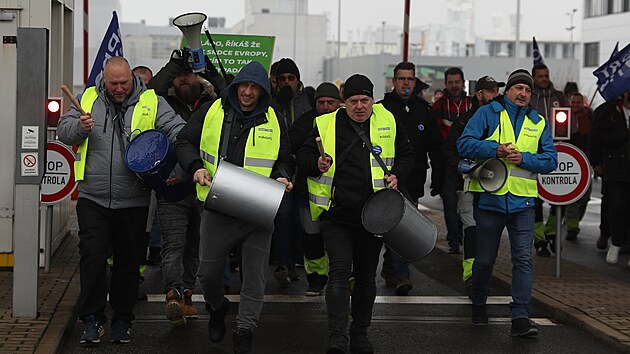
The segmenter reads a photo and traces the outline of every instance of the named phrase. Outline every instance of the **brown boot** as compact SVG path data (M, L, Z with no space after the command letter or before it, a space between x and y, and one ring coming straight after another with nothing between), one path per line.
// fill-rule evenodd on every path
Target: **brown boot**
M192 296L193 294L192 289L185 289L184 292L184 298L183 313L185 318L190 319L197 319L198 317L198 313L197 309L193 306L192 300Z
M171 289L166 295L166 302L167 302L165 311L166 313L166 317L170 320L172 325L176 327L180 327L186 325L186 319L183 312L184 306L184 301L180 293L177 289Z

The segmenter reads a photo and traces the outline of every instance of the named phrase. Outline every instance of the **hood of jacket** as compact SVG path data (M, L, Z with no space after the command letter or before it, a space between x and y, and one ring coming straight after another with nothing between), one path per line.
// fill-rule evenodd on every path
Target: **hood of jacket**
M255 83L262 88L263 92L259 99L256 107L250 116L255 116L266 112L271 103L271 89L266 70L259 62L252 61L241 69L227 89L227 98L229 105L242 115L244 115L240 107L237 90L240 83L249 82Z

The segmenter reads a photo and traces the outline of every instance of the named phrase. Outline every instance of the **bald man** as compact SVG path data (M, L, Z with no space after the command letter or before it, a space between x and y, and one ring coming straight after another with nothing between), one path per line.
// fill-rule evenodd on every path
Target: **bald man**
M74 105L60 118L58 129L59 140L69 145L79 145L77 160L74 167L75 179L79 182L79 198L76 205L79 227L81 302L80 316L85 327L79 343L86 345L98 345L103 334L103 326L107 321L105 314L107 295L106 259L113 255L115 259L112 271L109 290L112 312L111 341L117 343L127 343L131 341L130 328L134 318L133 309L138 292L140 260L138 256L146 226L150 192L132 171L127 168L123 156L134 126L134 134L147 129L159 129L174 143L177 134L185 123L172 109L165 100L146 88L139 77L134 75L126 59L113 56L106 64L102 77L94 87L88 87L78 99L86 114L82 115Z

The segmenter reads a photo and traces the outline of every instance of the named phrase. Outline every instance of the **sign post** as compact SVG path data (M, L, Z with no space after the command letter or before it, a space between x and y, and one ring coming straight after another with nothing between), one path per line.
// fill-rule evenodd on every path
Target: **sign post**
M550 173L538 175L538 185L539 197L556 208L556 277L560 277L560 272L562 220L562 206L574 203L582 197L587 191L591 183L591 171L590 164L585 154L573 145L566 143L555 143L558 154L558 168Z
M42 180L40 192L40 199L42 204L47 205L47 222L45 240L44 270L47 274L50 269L50 262L52 255L52 223L53 205L60 202L71 195L77 187L74 176L74 162L75 158L74 154L70 148L56 141L50 141L47 143L46 162L46 169Z

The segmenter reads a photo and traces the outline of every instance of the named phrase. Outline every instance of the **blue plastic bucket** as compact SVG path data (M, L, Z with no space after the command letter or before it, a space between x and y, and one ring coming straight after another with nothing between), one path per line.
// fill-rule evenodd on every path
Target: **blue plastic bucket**
M166 184L177 162L175 148L170 142L165 134L158 130L147 130L135 136L126 148L125 157L126 164L131 171L136 173L147 185L168 201L175 202L183 199L194 190L194 184L190 181L172 186Z

